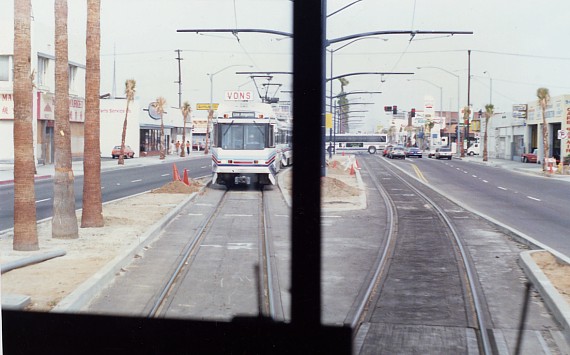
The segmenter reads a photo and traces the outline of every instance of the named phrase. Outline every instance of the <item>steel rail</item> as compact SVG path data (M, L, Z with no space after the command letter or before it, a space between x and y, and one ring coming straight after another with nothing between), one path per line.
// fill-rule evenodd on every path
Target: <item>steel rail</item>
M493 354L492 348L487 331L483 307L480 300L475 283L473 268L469 262L465 249L453 222L444 210L429 197L398 174L394 172L393 167L388 169L394 173L392 174L404 183L416 193L423 198L431 205L433 206L448 226L453 235L458 248L459 249L469 284L470 292L475 310L479 331L481 338L481 345L484 354L489 355Z
M179 263L169 279L163 287L152 308L147 314L147 318L154 318L158 316L159 311L171 290L175 282L179 277L191 254L197 244L205 236L204 232L209 224L210 225L221 209L228 196L228 191L226 190L218 203L195 234L190 243L186 245Z

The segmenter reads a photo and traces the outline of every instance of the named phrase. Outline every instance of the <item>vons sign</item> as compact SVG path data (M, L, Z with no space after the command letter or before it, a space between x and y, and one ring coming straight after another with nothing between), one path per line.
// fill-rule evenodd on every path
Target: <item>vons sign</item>
M224 97L226 101L248 101L253 99L253 93L250 91L226 91Z

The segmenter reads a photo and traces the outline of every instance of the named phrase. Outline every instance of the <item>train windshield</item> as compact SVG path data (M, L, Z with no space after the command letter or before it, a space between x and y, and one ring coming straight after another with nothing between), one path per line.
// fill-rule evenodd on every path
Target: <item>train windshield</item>
M267 145L267 130L269 129L269 125L265 124L240 124L228 123L226 124L219 124L218 127L221 139L218 143L218 146L224 149L231 150L263 150Z

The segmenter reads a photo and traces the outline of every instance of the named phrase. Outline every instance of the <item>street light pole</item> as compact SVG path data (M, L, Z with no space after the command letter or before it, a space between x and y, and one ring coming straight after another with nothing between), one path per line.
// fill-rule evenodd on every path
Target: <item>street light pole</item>
M213 105L213 77L217 74L223 71L232 67L238 67L243 66L252 67L251 65L237 64L233 64L235 65L230 65L223 68L211 74L207 74L210 80L210 97L208 117L207 121L206 134L206 140L205 145L204 154L209 154L209 140L211 120L213 119L213 112L214 114ZM199 150L199 144L198 147Z

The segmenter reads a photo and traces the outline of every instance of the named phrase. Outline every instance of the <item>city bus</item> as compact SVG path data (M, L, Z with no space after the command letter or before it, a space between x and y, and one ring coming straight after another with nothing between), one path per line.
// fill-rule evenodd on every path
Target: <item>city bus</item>
M350 134L344 133L331 136L327 134L325 139L327 151L334 153L348 153L367 152L370 154L374 154L378 151L383 151L387 144L388 134Z

